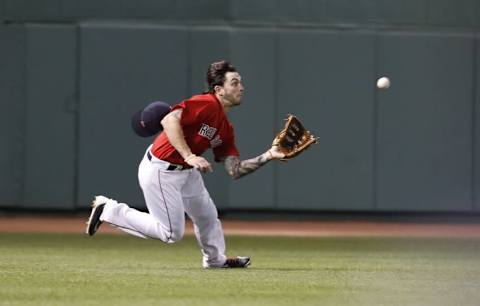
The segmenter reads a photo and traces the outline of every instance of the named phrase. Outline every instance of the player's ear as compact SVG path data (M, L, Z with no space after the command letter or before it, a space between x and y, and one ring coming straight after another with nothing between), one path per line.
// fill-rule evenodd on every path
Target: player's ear
M214 88L215 93L221 96L223 96L223 87L219 85L216 85Z

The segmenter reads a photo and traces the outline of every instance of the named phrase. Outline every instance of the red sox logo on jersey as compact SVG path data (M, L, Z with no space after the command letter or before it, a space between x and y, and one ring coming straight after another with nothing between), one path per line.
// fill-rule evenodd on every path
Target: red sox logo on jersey
M198 133L201 136L206 138L210 140L210 144L212 148L214 148L221 145L222 143L222 139L221 141L220 135L217 134L214 138L214 136L217 131L217 129L213 127L211 127L206 124L202 123L202 125Z

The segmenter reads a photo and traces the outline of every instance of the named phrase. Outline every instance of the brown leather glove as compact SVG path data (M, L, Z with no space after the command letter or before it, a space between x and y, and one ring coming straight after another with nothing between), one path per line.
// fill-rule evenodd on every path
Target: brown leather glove
M273 141L272 145L277 146L279 151L285 154L285 157L281 160L288 160L298 155L305 150L312 144L317 143L317 139L310 131L306 130L300 120L296 116L289 114L286 120L285 126L276 136Z

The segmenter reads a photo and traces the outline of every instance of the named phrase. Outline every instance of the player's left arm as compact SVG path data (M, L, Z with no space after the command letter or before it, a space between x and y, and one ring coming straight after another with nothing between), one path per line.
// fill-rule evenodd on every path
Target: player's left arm
M227 172L232 178L237 179L251 173L255 171L264 165L271 160L280 159L284 157L284 154L278 151L276 146L272 146L272 147L264 153L256 157L250 159L244 160L240 160L239 156L228 156L225 158L223 160L224 165Z

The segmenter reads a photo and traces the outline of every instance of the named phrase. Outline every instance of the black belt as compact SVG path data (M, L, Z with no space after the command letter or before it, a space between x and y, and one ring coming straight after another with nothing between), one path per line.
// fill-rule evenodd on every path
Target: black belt
M170 171L177 170L181 170L185 168L181 165L169 164L169 166L165 169ZM150 152L151 151L147 151L147 157L149 160L150 161L152 160L152 156Z

